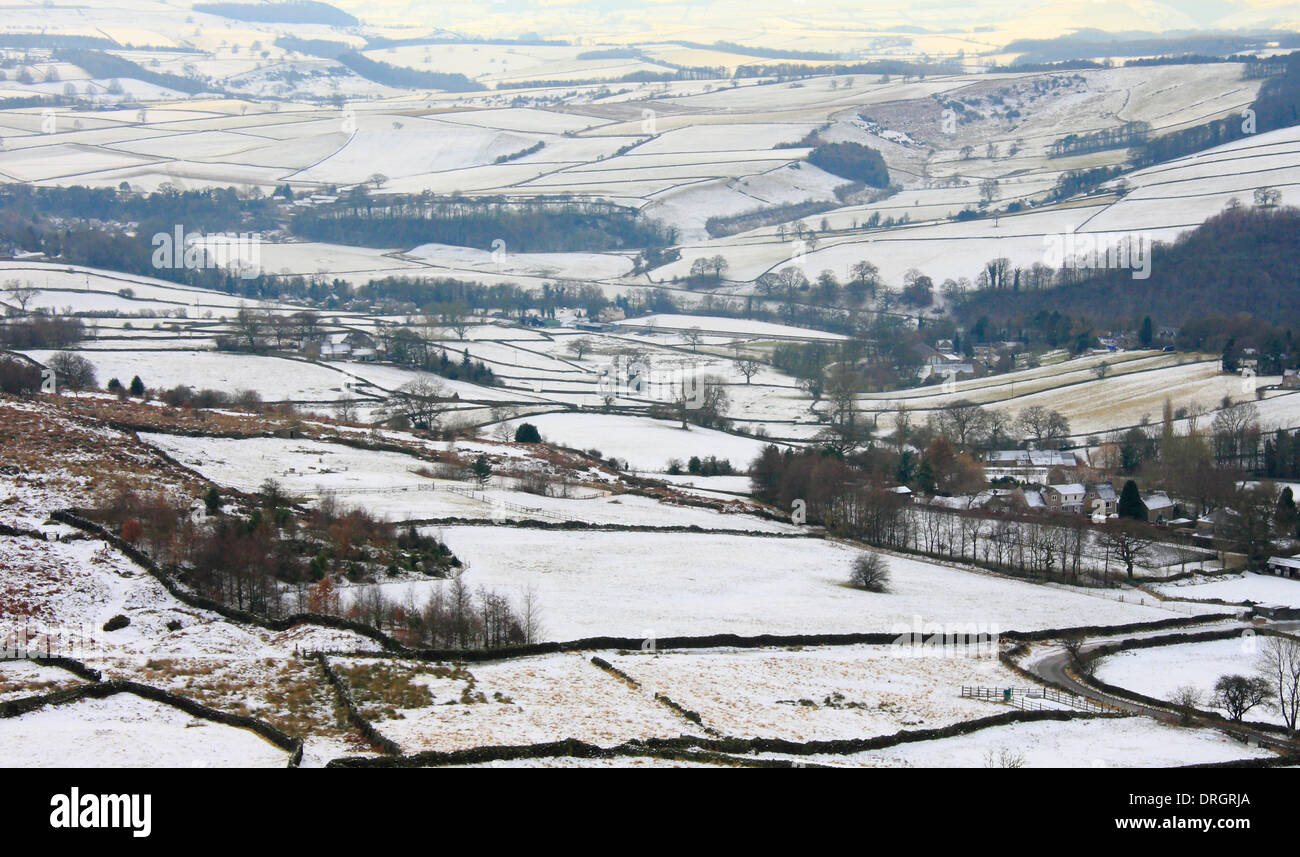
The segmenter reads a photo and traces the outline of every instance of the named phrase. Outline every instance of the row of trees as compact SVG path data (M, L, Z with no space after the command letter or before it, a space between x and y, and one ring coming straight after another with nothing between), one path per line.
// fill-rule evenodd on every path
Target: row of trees
M639 215L635 210L599 203L554 200L456 199L429 195L372 197L365 185L357 185L336 204L303 209L295 215L290 226L294 234L312 240L351 245L386 247L440 243L491 250L503 243L508 251L531 252L592 251L666 246L675 243L675 231Z

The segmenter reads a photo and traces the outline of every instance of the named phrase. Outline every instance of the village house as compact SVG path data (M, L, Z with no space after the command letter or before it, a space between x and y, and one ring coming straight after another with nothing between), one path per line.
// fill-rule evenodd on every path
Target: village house
M347 359L368 361L375 359L377 352L372 338L364 333L355 331L344 334L330 334L311 344L309 349L305 345L305 350L317 350L320 360L338 360Z
M991 480L999 478L1008 477L1024 482L1047 482L1053 470L1075 470L1084 465L1076 453L1056 450L994 450L985 455L984 463L986 476Z
M1162 524L1166 523L1173 517L1174 503L1165 492L1149 492L1141 496L1142 501L1148 510L1148 522Z
M1088 484L1085 496L1085 506L1089 513L1103 515L1108 517L1118 514L1118 495L1113 486L1107 482L1095 482Z
M1083 511L1085 497L1087 492L1085 486L1080 483L1065 483L1044 486L1043 495L1048 509L1079 513Z

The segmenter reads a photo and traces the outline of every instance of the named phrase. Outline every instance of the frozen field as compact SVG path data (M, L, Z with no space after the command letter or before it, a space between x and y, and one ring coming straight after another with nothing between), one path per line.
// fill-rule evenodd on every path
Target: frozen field
M0 766L16 768L41 767L102 768L138 767L167 768L220 767L255 768L286 766L289 754L252 731L196 718L176 708L122 692L103 699L88 699L58 706L50 706L15 718L0 719Z
M997 713L990 704L960 697L961 685L1009 686L1023 683L994 657L905 658L886 646L845 646L786 650L719 650L692 652L640 653L609 657L613 664L650 690L666 695L685 708L699 713L705 725L736 737L774 737L797 741L856 738L887 734L906 729L933 728Z
M113 664L145 657L186 655L225 658L281 657L299 649L350 650L372 644L352 633L303 624L282 632L232 623L209 611L195 609L177 600L158 582L114 548L91 540L41 543L28 539L7 539L0 543L0 567L6 568L6 592L12 609L22 611L32 632L54 633L71 656L92 664ZM131 624L114 632L102 631L103 625L117 614L126 616ZM177 630L166 626L179 622Z
M531 584L538 591L550 640L603 635L631 637L713 634L895 632L911 628L915 616L926 623L980 625L999 631L1149 621L1174 616L1165 610L939 566L917 560L890 558L893 591L883 594L864 593L844 585L855 550L822 540L694 534L570 532L449 526L442 531L445 541L469 567L467 582L517 594ZM406 584L393 584L393 596L400 598Z
M406 752L465 749L472 746L538 743L575 738L607 747L637 738L700 734L699 728L654 700L651 693L639 692L591 664L583 654L563 654L468 665L454 677L438 677L429 665L409 664L413 682L428 688L432 701L424 707L400 710L401 717L382 719L375 724L383 734L399 743ZM349 659L335 661L336 669L358 666Z
M729 460L735 469L744 470L768 442L694 426L683 431L680 423L637 417L584 413L580 414L543 414L514 421L531 423L537 427L544 440L579 450L599 449L606 458L612 456L626 461L633 470L660 472L665 470L670 459L676 459L684 464L693 456L713 456Z
M1098 664L1097 677L1112 685L1133 690L1156 699L1168 700L1176 689L1183 686L1194 686L1201 694L1200 708L1210 709L1214 683L1222 676L1236 674L1251 676L1256 674L1260 652L1267 638L1247 635L1242 637L1215 641L1180 644L1127 651L1105 657ZM1276 723L1283 722L1274 700L1265 702L1247 712L1245 719Z
M1000 767L998 760L1004 752L1019 757L1025 768L1157 768L1273 757L1269 751L1249 746L1213 730L1176 728L1144 718L1130 717L1114 719L1076 719L1062 722L1051 721L990 727L963 736L902 744L889 749L842 756L818 755L798 758L806 762L849 767L974 768ZM1002 706L985 705L989 712L1001 712Z
M150 350L131 351L114 349L106 351L86 350L79 353L93 364L101 386L116 377L126 386L137 374L148 388L161 391L177 385L185 385L197 389L213 389L232 394L245 390L254 390L266 401L335 401L345 396L343 385L351 379L330 367L303 361L267 356L192 350L174 351ZM28 351L28 355L40 362L48 362L54 351Z
M1195 599L1218 599L1234 603L1250 601L1258 604L1271 605L1300 606L1300 580L1247 572L1239 575L1231 575L1209 579L1199 578L1155 586L1157 590L1169 597Z

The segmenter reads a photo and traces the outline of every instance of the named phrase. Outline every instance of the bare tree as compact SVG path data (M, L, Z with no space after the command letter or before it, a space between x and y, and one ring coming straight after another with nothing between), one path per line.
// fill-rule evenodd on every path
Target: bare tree
M1246 712L1268 699L1272 694L1269 681L1261 677L1251 677L1233 674L1221 676L1215 685L1211 703L1214 707L1222 708L1232 721L1241 721Z
M863 552L855 558L850 575L850 584L857 588L879 593L888 591L890 579L890 570L888 564L880 554L872 552Z
M939 411L936 416L936 427L939 432L947 437L959 448L969 449L985 431L988 423L988 414L980 405L966 400L960 400Z
M763 364L757 360L749 359L743 359L736 362L737 371L746 378L746 384L748 385L753 377L761 371Z
M692 327L683 332L683 337L691 347L693 351L697 351L702 335L701 330L697 327Z
M594 343L589 337L579 337L570 340L566 347L567 351L575 356L578 360L582 360L584 356L592 350Z
M534 586L530 584L525 590L521 600L519 616L522 633L526 644L541 642L542 637L545 632L542 618L540 600Z
M95 369L92 363L80 354L64 351L52 356L49 360L49 368L53 370L59 386L74 391L83 391L98 387Z
M434 429L446 406L447 399L443 385L427 379L418 379L401 386L391 394L386 403L390 418L400 416L406 418L413 426L430 429Z
M1276 698L1279 710L1288 728L1294 732L1297 728L1297 716L1300 712L1300 643L1291 637L1273 636L1265 642L1259 656L1259 672L1268 682L1271 694Z
M341 422L350 423L355 421L357 417L357 407L356 400L350 393L346 393L335 403L334 410L336 419Z
M1201 691L1193 685L1183 685L1176 688L1170 696L1170 703L1180 714L1182 725L1189 725L1192 717L1201 699Z
M1150 557L1153 543L1142 524L1128 520L1122 520L1107 525L1104 529L1099 530L1098 541L1123 563L1129 578L1133 578L1135 565Z
M1016 425L1020 432L1034 441L1040 448L1046 443L1052 443L1062 440L1069 435L1070 430L1069 421L1061 412L1048 409L1040 405L1032 405L1021 410L1016 420Z
M1262 187L1256 189L1253 194L1254 202L1257 207L1270 208L1277 206L1281 198L1281 193L1276 188L1268 187Z
M236 313L233 328L239 339L248 349L254 351L259 350L265 346L265 339L271 327L270 312L264 309L252 308L241 302Z
M30 283L22 283L16 279L6 283L5 290L12 300L16 302L22 314L26 314L31 301L41 292Z

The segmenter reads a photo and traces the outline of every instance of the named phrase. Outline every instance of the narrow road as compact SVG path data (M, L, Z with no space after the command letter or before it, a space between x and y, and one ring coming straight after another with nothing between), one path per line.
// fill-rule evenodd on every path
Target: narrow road
M1077 680L1070 675L1067 668L1070 662L1070 656L1063 646L1053 646L1033 661L1022 663L1022 667L1047 683L1058 686L1087 699L1116 707L1130 714L1146 716L1168 724L1177 724L1181 719L1175 714L1101 691ZM1293 755L1300 752L1300 746L1295 742L1278 735L1254 729L1244 724L1225 724L1194 716L1191 723L1202 727L1234 732L1238 738L1249 738L1262 745L1267 745L1277 751ZM1082 651L1089 651L1111 641L1107 638L1084 644ZM1298 623L1275 623L1281 626L1294 626ZM1277 629L1291 631L1292 627L1280 627Z

